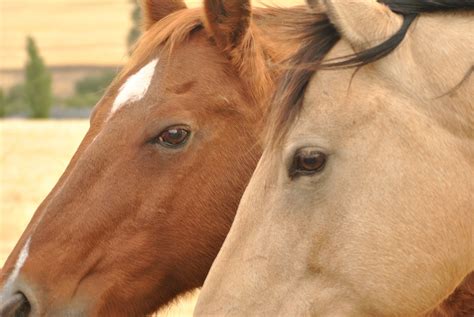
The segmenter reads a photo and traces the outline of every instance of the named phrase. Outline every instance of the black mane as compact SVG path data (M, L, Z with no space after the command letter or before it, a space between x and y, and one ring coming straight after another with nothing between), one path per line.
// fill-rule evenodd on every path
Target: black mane
M336 69L358 67L374 62L392 53L404 39L410 26L419 14L424 13L469 10L474 10L474 0L378 0L378 2L385 4L394 12L403 16L403 23L398 31L385 41L369 49L349 55L338 57L322 62L326 55L342 37L327 17L314 23L305 25L303 34L298 35L302 43L301 47L298 51L288 62L290 66L280 83L273 100L275 110L273 119L275 124L272 129L280 132L272 138L272 142L278 143L284 136L289 126L295 119L302 107L302 100L310 79L318 69Z

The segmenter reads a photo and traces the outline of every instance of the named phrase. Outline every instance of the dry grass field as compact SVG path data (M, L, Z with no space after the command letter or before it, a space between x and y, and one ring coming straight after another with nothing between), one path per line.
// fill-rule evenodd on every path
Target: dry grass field
M0 120L0 267L1 267L32 216L36 208L56 183L83 137L88 127L88 120L40 121L16 120ZM191 316L196 296L191 295L163 312L158 316Z
M33 36L47 65L52 68L54 96L67 97L73 94L75 85L79 78L96 74L100 69L92 70L90 69L106 67L116 69L117 65L123 65L127 60L126 38L131 25L131 12L134 0L0 0L0 88L7 90L13 86L22 82L24 75L22 69L26 61L25 44L27 35ZM252 4L257 5L262 3L283 6L303 4L305 0L254 0ZM202 6L203 0L186 0L188 6L194 7Z
M25 37L30 34L35 38L46 63L51 66L76 65L122 65L126 60L126 38L131 25L131 11L133 7L131 0L0 0L0 69L21 68L25 62ZM261 3L285 6L303 4L305 0L254 0L253 4L257 5ZM186 0L188 6L193 7L201 6L204 0Z

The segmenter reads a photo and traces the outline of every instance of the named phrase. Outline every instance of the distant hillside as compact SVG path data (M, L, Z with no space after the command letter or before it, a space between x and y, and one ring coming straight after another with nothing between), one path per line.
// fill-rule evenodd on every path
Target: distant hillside
M25 39L27 35L33 35L46 62L50 66L75 65L119 65L124 63L127 57L126 50L126 37L131 25L130 15L133 3L129 0L0 0L0 69L22 68L25 62ZM304 0L265 0L265 3L283 5L295 5L304 3ZM204 2L197 0L186 1L190 6L199 6Z

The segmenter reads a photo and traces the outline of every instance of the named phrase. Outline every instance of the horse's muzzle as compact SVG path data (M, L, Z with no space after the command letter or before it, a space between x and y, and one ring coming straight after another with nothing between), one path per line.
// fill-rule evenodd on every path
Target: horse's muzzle
M0 303L0 317L27 317L31 310L31 306L28 300L23 293L17 293L8 298L4 303Z

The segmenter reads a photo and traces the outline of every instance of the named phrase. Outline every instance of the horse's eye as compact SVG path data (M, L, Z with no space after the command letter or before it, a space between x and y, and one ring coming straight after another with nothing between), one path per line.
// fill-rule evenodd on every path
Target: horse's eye
M181 146L185 144L188 139L190 135L190 131L189 128L181 126L173 126L167 128L161 132L156 141L161 145L167 147L176 148Z
M290 170L290 177L294 178L293 177L301 175L311 175L320 172L324 169L327 160L327 156L326 154L314 149L302 149L297 152L294 156L293 163Z

